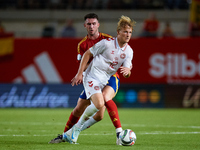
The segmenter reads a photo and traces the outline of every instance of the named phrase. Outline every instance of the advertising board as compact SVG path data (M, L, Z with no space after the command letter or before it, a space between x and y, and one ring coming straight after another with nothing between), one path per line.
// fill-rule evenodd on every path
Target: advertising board
M46 107L50 108L71 107L75 107L78 99L79 95L83 89L83 88L80 84L80 86L73 87L69 84L0 84L0 107L5 108L11 107L20 108L46 108Z
M121 76L121 83L146 84L183 84L200 84L200 55L199 38L171 39L146 39L140 38L142 39L130 39L129 45L133 48L134 52L132 73L131 77L126 79ZM79 64L77 62L77 45L80 39L15 39L14 53L13 56L0 62L0 83L70 83L72 78L74 77L78 69Z

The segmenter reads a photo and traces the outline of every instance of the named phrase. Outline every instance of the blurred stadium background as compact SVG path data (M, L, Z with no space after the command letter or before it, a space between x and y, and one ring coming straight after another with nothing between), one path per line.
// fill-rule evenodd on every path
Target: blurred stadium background
M200 45L199 47L200 37L191 35L191 24L200 24L200 0L98 0L0 0L0 23L2 27L0 32L0 107L4 108L11 107L68 107L73 108L76 104L77 99L83 88L81 85L76 87L71 87L70 82L79 67L76 61L76 50L78 42L87 34L83 26L84 20L84 15L90 12L94 12L99 15L100 21L100 31L115 36L118 18L122 15L127 15L137 22L130 44L134 50L132 78L126 79L121 78L121 87L115 99L115 101L119 107L158 108L200 108ZM145 18L147 19L150 13L154 13L160 23L157 36L152 38L140 37L143 27ZM61 32L67 20L72 20L76 33L76 37L62 37ZM165 38L162 35L166 22L170 24L175 37ZM50 32L50 35L45 36L44 31ZM200 29L196 29L194 33L199 33Z
M121 15L125 14L137 21L137 25L133 37L138 37L140 34L143 26L143 22L148 16L151 11L155 12L156 16L160 22L159 33L159 37L164 29L166 22L170 22L173 30L176 36L181 37L185 37L189 35L190 7L192 0L6 0L1 0L0 13L0 18L7 31L14 32L16 37L41 37L44 26L53 26L55 29L54 37L60 37L62 28L66 23L66 19L73 19L75 27L77 31L77 37L81 37L85 36L86 32L83 28L83 18L85 13L91 12L95 12L99 15L101 24L100 31L113 35L115 35L116 23Z

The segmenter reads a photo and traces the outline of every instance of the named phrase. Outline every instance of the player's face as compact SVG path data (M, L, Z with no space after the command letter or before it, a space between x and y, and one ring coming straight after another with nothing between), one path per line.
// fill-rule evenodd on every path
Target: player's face
M84 27L87 29L88 35L93 36L96 34L98 34L98 29L100 24L99 23L97 19L95 18L88 18L85 20Z
M132 28L130 26L126 25L125 27L118 31L118 37L117 35L118 41L119 42L124 45L124 44L128 43L131 37L132 33Z

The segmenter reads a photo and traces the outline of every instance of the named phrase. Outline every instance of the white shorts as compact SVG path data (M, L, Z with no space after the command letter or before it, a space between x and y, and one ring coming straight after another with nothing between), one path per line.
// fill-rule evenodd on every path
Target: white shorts
M98 93L102 93L102 89L106 86L105 85L99 82L99 81L89 77L88 77L84 79L83 82L84 87L87 98L88 100L93 94Z

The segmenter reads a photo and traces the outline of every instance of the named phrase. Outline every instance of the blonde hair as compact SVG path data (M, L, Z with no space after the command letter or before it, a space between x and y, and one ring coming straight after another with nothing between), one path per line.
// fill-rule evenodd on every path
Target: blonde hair
M135 26L136 22L135 21L130 19L129 17L122 15L121 18L120 18L118 23L116 24L118 24L117 28L117 32L119 29L120 31L122 27L123 28L127 25L133 29L131 30L135 30L132 28Z

